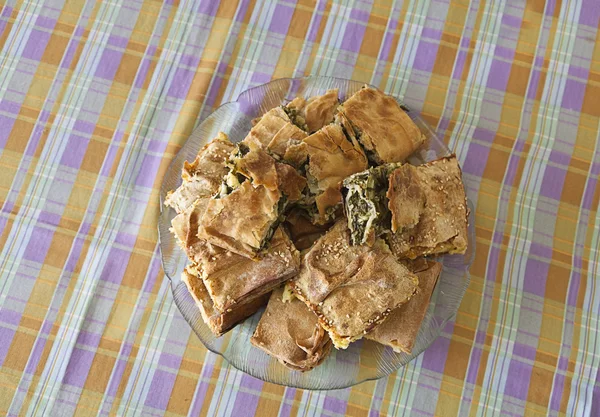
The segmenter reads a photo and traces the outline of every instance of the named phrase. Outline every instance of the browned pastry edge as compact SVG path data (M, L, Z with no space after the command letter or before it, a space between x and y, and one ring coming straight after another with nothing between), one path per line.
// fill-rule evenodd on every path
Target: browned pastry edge
M434 289L442 269L442 265L434 261L428 261L423 258L418 258L417 260L406 262L408 267L419 277L419 291L410 301L398 308L392 311L385 322L375 328L365 336L366 338L391 347L397 352L401 351L410 354L423 320L426 314L431 298Z
M219 337L228 331L240 322L244 320L253 314L268 301L269 293L263 294L252 299L248 299L246 302L238 304L233 308L221 313L215 310L211 299L201 278L187 267L182 274L182 279L199 309L204 322L208 326L212 333Z
M456 191L462 193L463 197L457 208L464 217L464 224L461 217L453 216L446 211L441 213L436 213L432 220L444 219L448 217L453 217L451 224L455 223L453 219L458 219L460 224L456 225L457 233L445 240L427 246L419 245L415 240L415 234L419 233L422 237L427 237L430 232L437 229L429 227L422 235L420 229L424 227L423 221L425 210L431 210L428 206L427 195L432 193L437 196L439 192L446 192L441 184L438 189L433 186L431 177L424 177L423 185L431 188L425 192L425 205L420 212L419 222L411 228L409 223L396 222L399 227L398 232L388 234L386 238L393 253L400 259L406 258L413 259L425 255L437 255L446 253L455 254L465 254L468 244L468 220L469 212L466 195L462 178L462 171L455 154L449 155L416 167L410 166L413 171L450 162L456 164L457 174L455 180L459 187ZM389 205L393 219L395 206L392 182L397 170L390 175L390 185L388 193ZM408 235L403 241L402 235ZM426 216L431 217L431 212ZM410 245L406 242L410 239ZM406 225L404 229L399 228ZM409 164L405 164L401 169Z
M284 289L280 288L273 291L269 300L267 307L260 320L251 339L252 344L275 358L285 366L293 370L306 371L312 369L323 361L330 351L332 343L326 331L319 326L317 318L303 302L294 298L288 301L283 300Z

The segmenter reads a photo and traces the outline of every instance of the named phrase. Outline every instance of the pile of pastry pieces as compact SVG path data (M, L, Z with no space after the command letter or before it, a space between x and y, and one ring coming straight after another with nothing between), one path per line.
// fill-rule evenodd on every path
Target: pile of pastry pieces
M234 145L223 132L202 148L194 161L184 163L181 186L166 195L165 204L176 211L171 230L190 261L182 277L212 333L220 336L267 304L250 343L278 359L284 366L301 371L311 370L325 359L333 346L341 350L362 337L410 353L442 267L433 257L446 253L465 253L467 246L467 205L460 167L454 155L416 166L406 162L408 157L425 146L425 136L393 98L366 86L341 103L336 89L307 100L299 97L253 120L250 132L242 141Z

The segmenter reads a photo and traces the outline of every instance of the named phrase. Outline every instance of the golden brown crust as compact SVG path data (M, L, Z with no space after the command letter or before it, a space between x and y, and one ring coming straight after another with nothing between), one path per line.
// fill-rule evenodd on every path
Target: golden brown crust
M398 230L394 233L389 234L388 242L393 253L399 258L406 258L413 259L419 256L425 255L447 253L465 253L467 246L467 220L468 212L466 202L466 197L460 168L457 158L453 155L416 167L405 165L392 173L390 177L390 183L393 187L397 182L397 178L403 176L406 171L412 171L414 180L418 183L424 197L424 203L420 211L418 223L413 226L407 225L406 228L401 220L396 220ZM406 194L391 192L390 197L389 207L392 212L392 218L401 219L405 212L412 210L405 206L409 203L416 203L420 208L421 200L406 200Z
M423 136L417 126L400 107L395 99L378 90L371 88L362 88L342 104L338 110L345 116L344 122L349 122L351 126L345 125L345 129L357 131L360 142L377 164L393 162L402 162L423 144Z
M263 240L279 217L278 204L281 197L279 190L270 190L263 186L254 187L249 181L245 181L236 189L224 197L210 200L201 221L198 235L215 245L253 259L262 248Z
M374 328L371 332L366 335L366 338L391 347L396 351L402 351L410 354L413 347L422 322L426 314L433 291L442 269L442 265L434 261L427 261L422 258L417 258L423 261L415 264L411 264L412 270L417 276L419 280L419 290L409 302L392 311L386 321Z
M275 135L268 145L267 148L270 153L276 155L280 158L284 158L287 151L290 146L297 145L301 143L303 139L307 137L307 133L291 123L286 123Z
M420 180L417 172L417 168L410 164L406 164L395 170L389 178L389 187L386 195L389 201L389 208L392 214L391 228L392 232L413 227L418 223L425 204L425 194L423 190L423 185Z
M258 144L263 147L266 148L280 129L290 122L289 118L282 108L279 106L270 110L261 117L252 128L242 143L251 143Z
M279 189L286 197L288 202L292 203L299 200L302 196L302 193L307 184L306 178L302 176L291 166L284 163L275 163Z
M283 302L283 288L273 290L266 309L261 318L251 339L252 344L278 359L280 363L294 370L307 371L320 364L330 352L332 344L328 335L319 325L316 315L303 303L299 300L294 298L288 302Z
M304 118L309 132L314 132L329 124L333 121L335 112L339 104L338 93L338 89L333 89L327 91L324 95L313 97L308 100L304 108Z
M298 273L300 261L300 256L287 235L280 227L275 232L269 248L260 260L252 260L207 243L192 257L197 261L195 267L202 278L216 310L220 312L225 312L236 305L257 297L269 291L291 277Z
M304 140L308 147L309 162L306 174L313 178L316 183L316 195L318 202L318 215L316 222L321 224L330 220L328 211L336 208L342 201L340 189L342 180L349 175L362 171L367 168L368 162L362 150L347 140L342 128L338 125L331 124L311 135Z
M349 343L359 339L376 325L384 320L388 313L410 299L416 290L418 283L418 278L394 258L386 244L379 238L371 248L364 246L351 246L345 219L341 219L321 238L315 244L305 256L297 279L290 283L295 294L317 313L321 324L329 333L336 348L346 348Z
M198 198L185 212L179 214L172 219L171 226L171 231L175 236L178 242L179 246L183 249L190 260L195 263L200 262L205 253L208 244L205 240L198 237L198 232L199 224L210 198Z
M227 172L227 168L225 163L235 146L228 140L226 135L220 132L218 136L202 148L192 163L184 162L184 166L182 170L182 177L183 181L180 187L173 191L167 194L164 204L173 207L177 213L183 213L197 198L204 197L209 197L216 193L219 188L223 177Z
M229 311L221 312L215 310L214 305L206 288L203 281L192 268L187 267L182 274L182 280L186 285L201 313L203 320L217 337L221 336L237 324L253 314L261 307L267 303L269 294L264 294L248 301L237 305Z
M234 161L235 171L252 180L252 184L256 187L263 185L268 189L273 191L278 189L278 178L276 166L276 161L266 152L259 146L253 144L249 147L249 151L243 157L239 158Z

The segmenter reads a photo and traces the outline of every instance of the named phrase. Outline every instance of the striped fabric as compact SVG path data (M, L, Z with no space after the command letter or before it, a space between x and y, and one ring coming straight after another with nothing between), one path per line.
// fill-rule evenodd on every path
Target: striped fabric
M29 2L9 0L0 9L0 415L65 416L228 416L399 415L422 416L600 416L600 217L598 211L600 195L600 3L596 0L494 0L483 2L462 0L336 1L310 0L254 1L134 0ZM265 383L238 372L204 348L178 312L161 268L157 243L158 189L168 164L201 118L249 87L275 78L308 75L332 75L373 83L419 110L458 154L476 210L476 258L471 270L472 281L455 320L423 355L388 378L333 392L309 392Z

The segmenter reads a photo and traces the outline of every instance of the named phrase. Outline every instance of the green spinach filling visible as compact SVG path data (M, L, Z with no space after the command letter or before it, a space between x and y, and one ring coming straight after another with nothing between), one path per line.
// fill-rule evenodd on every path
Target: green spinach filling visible
M351 235L351 244L356 245L366 244L370 235L379 236L390 229L391 221L391 214L388 208L388 200L386 196L388 185L388 178L392 171L402 164L394 163L373 168L353 175L344 180L343 184L344 206Z
M292 123L299 128L306 132L308 132L308 127L304 118L296 109L288 107L289 106L282 106L282 108L289 118Z

